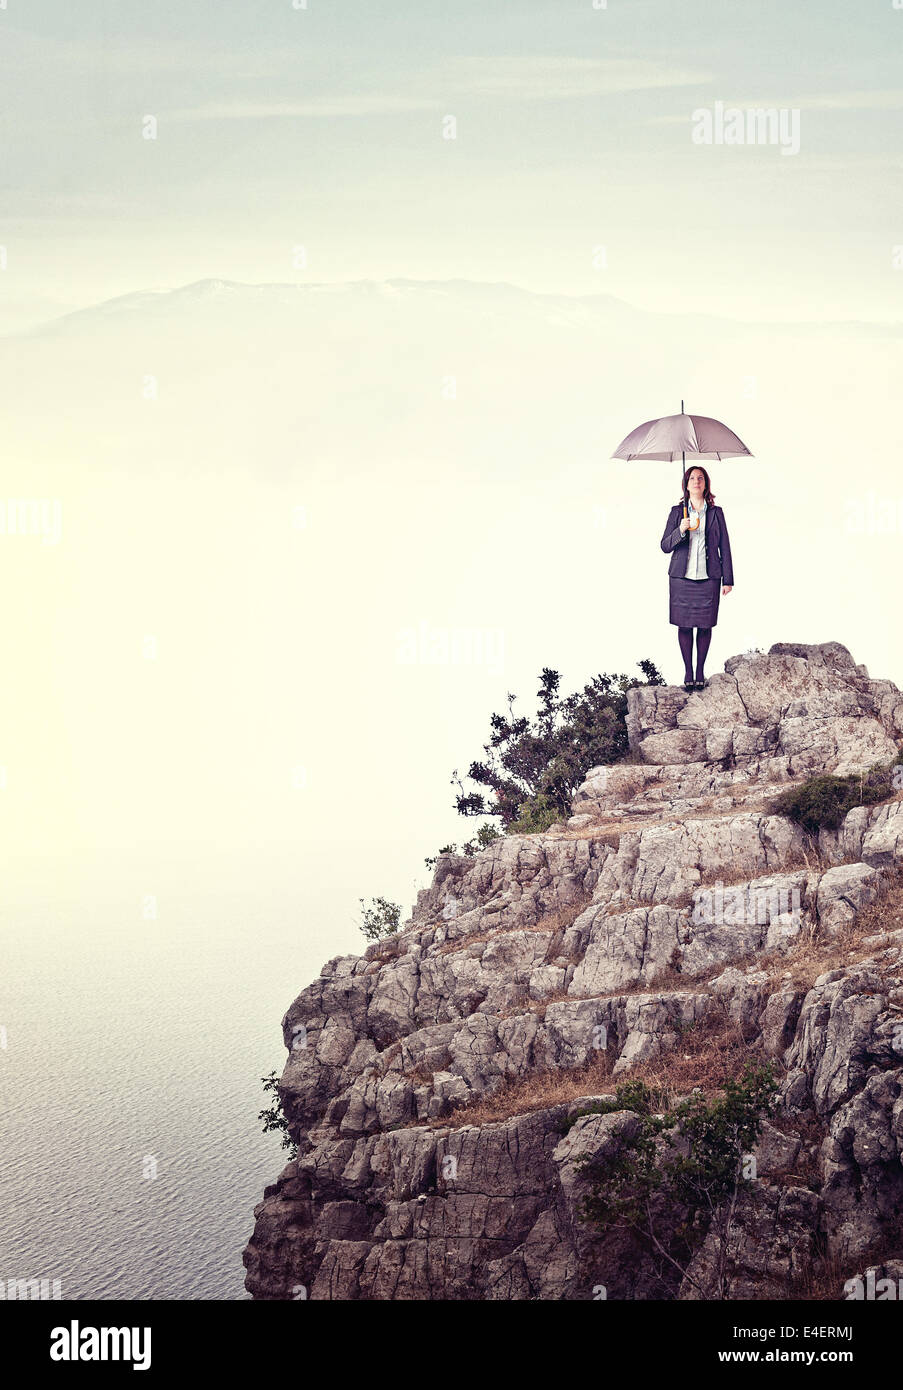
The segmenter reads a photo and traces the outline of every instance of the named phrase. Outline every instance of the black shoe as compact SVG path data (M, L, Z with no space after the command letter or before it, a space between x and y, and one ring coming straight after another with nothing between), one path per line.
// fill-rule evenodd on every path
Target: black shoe
M695 689L695 682L691 680L685 680L683 684L684 691L688 693L692 693Z
M696 680L693 683L693 687L698 690L700 690L706 687L708 683L706 679Z

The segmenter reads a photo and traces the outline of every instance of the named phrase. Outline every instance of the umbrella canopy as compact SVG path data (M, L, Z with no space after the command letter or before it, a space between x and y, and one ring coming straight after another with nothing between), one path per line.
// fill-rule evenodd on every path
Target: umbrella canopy
M646 422L634 429L620 444L612 457L628 460L639 459L673 461L691 455L692 459L713 460L736 456L752 456L751 452L733 431L717 419L683 413Z
M680 414L648 421L634 429L620 444L612 457L628 460L636 459L670 461L680 458L682 469L681 484L688 454L692 460L719 460L726 457L751 456L751 452L733 431L717 419L684 413L683 402ZM688 514L684 500L684 516Z

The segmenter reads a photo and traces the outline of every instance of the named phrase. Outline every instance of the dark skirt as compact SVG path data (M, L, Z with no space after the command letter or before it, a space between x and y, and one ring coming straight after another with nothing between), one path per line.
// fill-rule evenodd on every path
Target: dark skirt
M699 627L709 628L717 624L722 579L713 578L698 580L669 576L670 601L669 610L669 620L671 624L686 628Z

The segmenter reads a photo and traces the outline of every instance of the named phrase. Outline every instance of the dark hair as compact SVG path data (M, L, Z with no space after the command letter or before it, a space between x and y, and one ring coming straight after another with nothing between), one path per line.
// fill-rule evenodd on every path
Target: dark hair
M714 504L715 497L711 490L710 478L706 469L700 464L692 464L686 470L683 476L682 485L682 500L685 505L689 502L688 480L689 476L696 468L703 473L705 480L705 485L703 499L706 503L710 505Z

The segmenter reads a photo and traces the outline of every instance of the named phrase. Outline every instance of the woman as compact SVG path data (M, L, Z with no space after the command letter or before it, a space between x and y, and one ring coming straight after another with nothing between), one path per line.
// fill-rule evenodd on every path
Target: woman
M706 686L704 667L713 628L717 622L721 583L726 596L734 586L730 544L723 509L715 506L708 473L701 466L692 466L683 476L683 501L671 509L661 542L662 551L672 554L669 569L670 602L669 623L678 626L678 637L685 668L684 689L690 691ZM696 663L693 671L693 628L696 632ZM689 515L681 516L685 506Z

